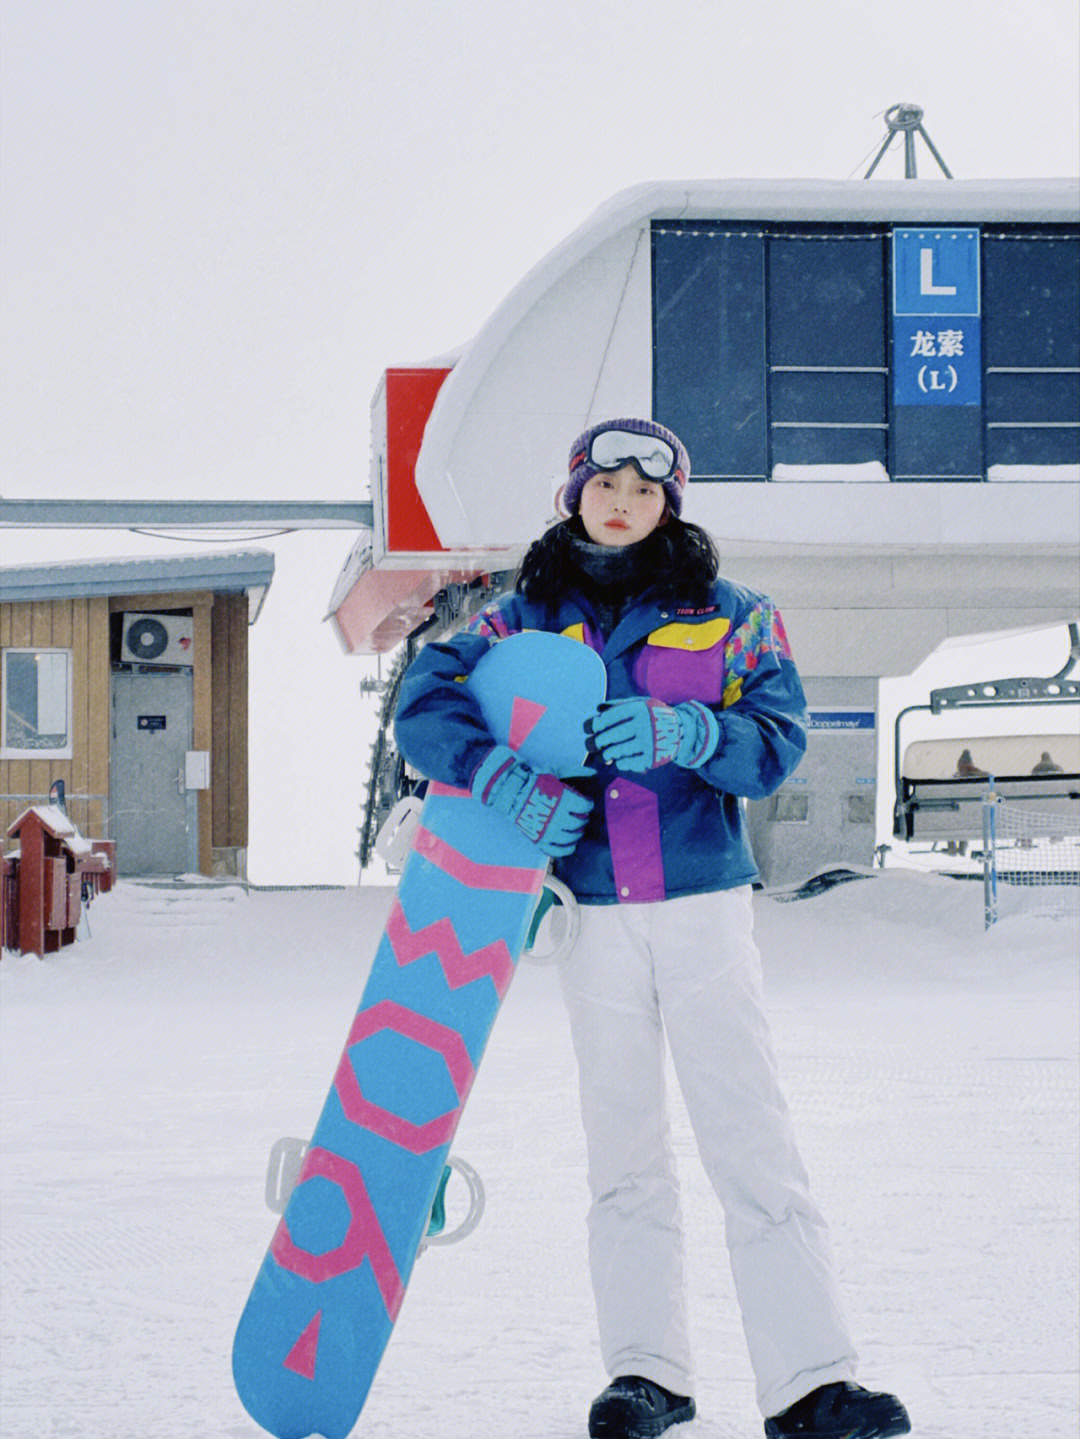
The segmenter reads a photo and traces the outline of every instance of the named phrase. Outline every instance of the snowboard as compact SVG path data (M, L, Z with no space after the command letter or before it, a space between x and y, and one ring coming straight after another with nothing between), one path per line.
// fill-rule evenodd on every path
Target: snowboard
M303 1165L242 1314L232 1350L235 1388L250 1416L278 1439L345 1439L357 1420L391 1333L440 1186L448 1151L496 1016L514 973L544 884L549 859L503 816L475 801L467 791L431 782L376 956ZM601 657L578 640L544 632L526 632L499 641L482 657L467 682L491 733L535 768L567 778L586 773L584 722L604 697L606 678Z

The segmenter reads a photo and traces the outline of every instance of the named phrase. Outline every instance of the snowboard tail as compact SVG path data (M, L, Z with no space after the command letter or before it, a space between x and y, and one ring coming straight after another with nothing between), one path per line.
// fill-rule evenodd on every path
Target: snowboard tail
M547 858L504 817L480 805L468 792L432 782L368 980L297 1181L241 1318L232 1352L235 1384L248 1414L278 1439L345 1439L355 1423L389 1339L435 1202L449 1149L492 1028L528 935L547 869ZM468 682L494 738L511 743L532 765L564 775L579 771L584 758L583 721L604 696L605 673L598 655L567 637L536 632L501 640L485 655Z

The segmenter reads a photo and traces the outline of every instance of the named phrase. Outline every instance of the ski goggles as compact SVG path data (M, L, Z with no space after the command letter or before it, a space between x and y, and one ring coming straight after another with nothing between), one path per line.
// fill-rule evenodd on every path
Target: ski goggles
M574 457L570 467L571 472L585 461L597 471L615 471L628 464L632 465L644 479L661 483L673 477L678 470L678 458L674 447L662 437L620 429L607 429L591 437L587 450Z

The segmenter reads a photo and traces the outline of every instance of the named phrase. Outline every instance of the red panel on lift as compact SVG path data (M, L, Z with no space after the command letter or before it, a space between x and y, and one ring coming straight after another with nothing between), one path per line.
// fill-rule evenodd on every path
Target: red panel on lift
M415 484L415 468L426 424L441 385L450 372L449 368L390 369L385 372L387 447L387 550L391 553L439 552L443 549Z

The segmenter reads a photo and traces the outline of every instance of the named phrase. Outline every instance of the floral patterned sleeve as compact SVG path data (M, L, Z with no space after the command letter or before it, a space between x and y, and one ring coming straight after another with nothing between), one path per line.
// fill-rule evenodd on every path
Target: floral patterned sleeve
M758 596L729 637L725 647L725 675L722 708L718 715L722 735L715 755L699 773L719 789L753 799L772 793L795 769L806 749L805 698L780 614L769 599Z

